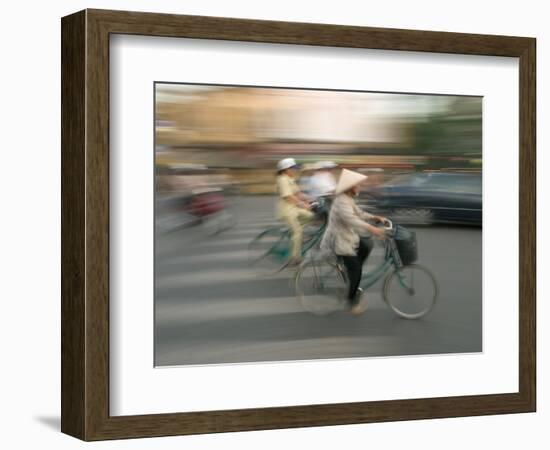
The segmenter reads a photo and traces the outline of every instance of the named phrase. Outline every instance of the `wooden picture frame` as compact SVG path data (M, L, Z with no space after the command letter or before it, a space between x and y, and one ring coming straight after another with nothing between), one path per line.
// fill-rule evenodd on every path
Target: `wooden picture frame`
M536 411L536 332L535 328L536 272L536 179L535 106L536 40L532 38L267 21L100 10L87 10L62 18L62 376L62 432L86 440L130 438L345 424L525 412ZM520 178L519 227L519 391L514 393L265 408L130 416L109 416L109 38L110 34L123 34L224 40L459 54L519 57Z

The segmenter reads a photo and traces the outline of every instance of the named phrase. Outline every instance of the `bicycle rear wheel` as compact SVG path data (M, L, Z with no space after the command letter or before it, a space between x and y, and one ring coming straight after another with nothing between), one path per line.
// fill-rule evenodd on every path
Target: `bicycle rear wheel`
M284 268L287 264L290 256L290 248L291 244L289 231L281 227L274 227L266 230L258 235L248 246L248 259L249 263L256 270L266 273L272 273L277 272Z
M334 262L323 260L311 260L302 265L296 274L295 283L295 289L297 298L305 310L313 314L320 315L326 315L341 310L347 309L347 303L346 298L348 287L345 272Z
M393 311L401 317L408 319L417 319L424 316L430 312L435 305L438 295L438 286L434 275L426 268L420 265L412 264L407 266L397 269L386 278L383 289L383 295L384 299Z

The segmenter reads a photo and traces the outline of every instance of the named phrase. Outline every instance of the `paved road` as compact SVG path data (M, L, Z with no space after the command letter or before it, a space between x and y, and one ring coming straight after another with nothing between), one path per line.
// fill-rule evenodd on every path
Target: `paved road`
M155 268L155 366L175 365L320 359L350 357L434 354L439 353L478 352L482 350L481 251L481 229L454 227L417 228L420 262L432 270L439 282L440 296L434 310L423 319L414 321L400 319L386 306L380 295L381 281L368 290L369 309L359 318L342 311L323 318L304 312L295 298L289 272L262 277L247 264L246 246L256 234L273 222L274 200L269 197L241 197L232 200L234 213L238 218L237 226L216 236L209 236L204 228L199 226L157 236ZM381 249L375 249L369 260L369 266L381 258Z

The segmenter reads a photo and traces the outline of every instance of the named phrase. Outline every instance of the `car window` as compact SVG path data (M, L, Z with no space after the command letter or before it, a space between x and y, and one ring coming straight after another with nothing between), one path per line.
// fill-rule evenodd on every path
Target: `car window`
M390 181L388 185L395 186L419 187L420 187L426 184L427 180L426 174L416 174L412 175L404 175L398 176Z
M474 176L467 176L465 177L457 183L457 188L461 192L471 194L481 194L482 190L482 177L473 175Z
M481 180L481 176L475 175L445 174L433 174L429 179L427 188L434 191L461 193L470 194L481 194L481 189L482 185Z
M445 192L456 193L477 194L481 195L482 183L482 179L480 175L470 174L442 173L418 173L416 174L402 175L395 178L388 183L389 186L420 189L432 192Z

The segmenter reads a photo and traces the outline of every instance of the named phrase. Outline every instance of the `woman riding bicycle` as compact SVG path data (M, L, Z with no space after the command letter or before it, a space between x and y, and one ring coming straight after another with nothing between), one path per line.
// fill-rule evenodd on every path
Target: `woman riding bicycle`
M363 291L359 286L361 280L363 264L371 252L373 245L371 237L385 239L385 231L372 225L366 221L368 220L381 223L387 221L384 217L373 215L363 211L356 205L354 198L360 192L360 184L367 179L367 176L343 168L335 190L335 197L329 215L328 225L321 243L321 249L331 251L342 259L347 271L349 285L347 298L350 306L350 313L355 314L361 314L365 309L365 303L361 301Z
M314 214L310 210L308 199L300 190L295 180L297 176L297 170L298 166L293 158L286 158L278 162L277 167L277 190L279 195L278 212L279 217L287 223L290 227L292 244L291 255L288 265L292 266L299 265L301 258L301 250L303 230L303 224L314 218Z

